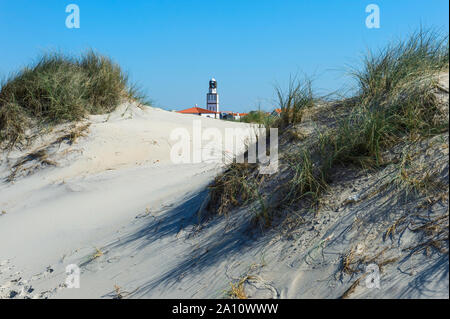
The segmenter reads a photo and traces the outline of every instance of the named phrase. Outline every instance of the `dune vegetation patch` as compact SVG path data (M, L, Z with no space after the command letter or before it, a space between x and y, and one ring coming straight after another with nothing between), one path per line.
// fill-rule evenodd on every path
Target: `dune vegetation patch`
M276 187L270 185L274 178L261 179L257 174L247 174L245 179L230 172L238 172L233 166L217 179L213 185L209 208L218 208L219 215L225 206L230 209L238 204L234 199L244 194L245 185L258 185L258 189L269 189L270 193L245 198L239 205L244 205L261 197L267 198L269 203L271 197L278 198L290 212L299 201L314 209L318 209L321 196L326 190L334 172L341 167L349 166L367 170L374 170L384 167L390 163L398 163L402 158L393 158L385 155L396 145L407 145L448 131L448 115L442 113L436 93L440 88L438 75L449 70L449 55L448 36L432 31L421 30L412 34L405 40L394 42L379 51L369 53L362 59L362 66L350 72L356 81L357 87L355 96L343 100L325 101L315 96L309 79L300 80L292 78L286 91L276 87L278 106L282 111L279 117L271 121L271 127L278 127L280 139L280 172L276 174ZM304 121L304 114L314 114L316 108L321 117L327 116L333 124L314 123L314 132L308 137L300 136L297 129L315 122L309 118L309 124ZM217 196L216 189L223 185L227 186L226 196ZM264 126L268 121L262 115L253 119ZM279 211L284 207L277 207L267 211ZM318 104L326 106L319 110ZM289 141L282 146L283 139ZM346 109L340 114L338 109ZM231 201L236 205L228 205Z
M216 177L213 184L210 187L210 200L207 209L216 211L220 215L225 215L233 208L249 202L256 198L258 190L258 184L255 179L250 177L255 173L255 165L246 163L232 163L224 173Z
M24 68L3 81L0 92L0 142L6 142L10 147L23 141L28 128L45 126L80 120L90 114L101 114L111 112L125 99L134 99L144 103L145 96L129 82L128 77L122 70L120 66L107 57L91 51L77 57L56 53L46 54L38 58L36 62Z
M354 101L353 109L348 117L343 118L337 129L330 132L324 141L332 150L333 157L331 162L336 161L378 165L384 163L381 154L382 150L391 146L405 138L413 139L417 137L432 136L448 130L448 119L443 118L439 111L435 90L438 86L438 73L448 71L449 63L448 38L430 31L421 31L411 35L407 40L392 44L377 53L369 53L363 60L363 69L351 72L358 82L360 93ZM436 120L438 117L444 121Z
M276 86L275 91L278 105L278 109L280 110L279 116L261 111L262 110L251 111L245 116L241 118L240 122L260 124L266 128L275 127L283 129L296 124L301 123L304 112L308 109L313 108L316 104L318 99L313 92L312 84L312 80L306 76L301 79L295 76L290 78L290 79L287 89L284 89L280 86Z

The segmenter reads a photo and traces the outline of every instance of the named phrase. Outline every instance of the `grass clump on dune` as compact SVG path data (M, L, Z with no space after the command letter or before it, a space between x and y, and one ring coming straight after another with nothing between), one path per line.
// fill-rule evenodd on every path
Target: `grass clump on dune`
M245 116L240 119L240 122L256 124L259 126L257 127L262 127L266 129L268 135L269 133L269 128L277 126L277 121L280 120L271 114L260 110L255 110L257 111L251 111Z
M383 164L380 152L405 138L415 139L424 136L430 136L448 130L448 117L444 122L435 120L442 117L438 108L438 102L434 93L437 86L437 75L441 72L448 70L449 63L448 38L435 32L422 30L413 34L405 41L401 41L388 46L377 54L368 54L363 61L363 69L352 72L359 84L359 94L356 99L352 112L340 122L338 128L330 133L326 142L328 143L327 152L331 152L333 158L329 162L350 162L375 166Z
M286 90L277 85L275 90L278 106L281 112L279 117L267 113L260 110L250 112L240 120L241 122L262 124L267 129L277 127L283 129L296 124L301 123L304 110L314 107L316 103L316 99L313 93L312 84L312 80L305 76L304 79L300 80L295 76L290 78L288 86Z
M247 115L243 116L240 120L240 122L249 123L253 123L264 124L268 119L269 115L265 112L260 110L255 110L257 111L250 111Z
M402 93L404 89L411 90L411 84L416 84L425 76L429 76L448 68L449 58L448 41L448 37L434 31L422 29L413 33L405 40L392 43L377 53L369 52L363 59L363 66L361 70L356 69L352 73L358 82L362 99L368 104L380 103L387 99L392 98Z
M6 140L12 145L21 141L27 128L31 125L50 125L79 120L89 114L100 114L113 111L125 98L142 100L133 86L129 84L127 76L116 63L106 57L90 51L80 57L72 57L57 53L43 55L33 64L12 75L2 84L0 92L0 142Z
M314 107L315 103L315 99L312 87L312 81L306 77L302 82L295 77L290 79L287 90L285 91L280 87L276 87L276 93L278 100L279 107L281 110L280 119L276 125L282 129L291 125L299 124L302 120L303 110Z
M311 206L317 205L320 194L326 189L326 182L319 167L315 164L309 149L301 149L290 158L292 159L287 158L288 161L293 171L293 175L288 184L288 191L285 200L290 204L305 198L309 200Z
M413 141L448 131L448 117L441 113L435 92L438 85L438 74L448 70L449 66L448 36L442 36L434 31L421 31L412 34L406 41L401 41L390 45L376 54L370 53L363 59L363 68L352 72L358 83L359 92L356 97L347 101L351 109L349 114L340 119L336 127L320 134L319 141L312 152L316 153L321 174L317 174L321 186L328 180L336 165L355 164L364 168L375 168L386 164L382 153L401 141ZM324 187L316 187L315 198ZM299 157L298 162L304 162Z
M394 43L375 54L370 52L363 60L363 67L352 72L358 84L359 92L357 96L349 101L351 109L350 113L339 121L337 127L323 133L319 140L319 151L322 175L326 180L338 164L352 164L365 168L376 168L389 163L383 157L383 153L391 147L401 142L414 141L448 131L448 117L440 111L435 91L439 87L438 76L440 72L448 72L449 64L448 36L444 36L433 31L425 31L421 30L410 35L407 40Z
M232 208L249 202L256 198L257 190L257 186L251 177L251 176L256 164L242 163L232 163L224 173L216 177L213 183L210 187L210 198L207 209L217 212L218 215L226 215Z
M442 109L436 94L439 87L438 75L443 72L448 72L449 62L448 37L432 31L421 30L409 36L406 40L397 42L376 53L369 53L363 60L363 67L352 72L358 84L358 93L352 98L339 102L346 107L346 112L331 126L322 129L307 143L303 143L299 152L284 155L290 176L279 189L283 191L283 205L290 206L301 200L308 202L313 206L318 203L321 195L326 189L336 168L343 165L354 165L364 168L376 168L388 163L383 157L383 153L396 144L418 140L448 131L448 117ZM317 101L311 88L311 82L307 80L302 82L291 80L287 90L276 89L280 107L282 111L280 118L275 125L281 130L280 135L287 133L302 121L302 117L306 109L313 108ZM235 205L228 205L234 195L240 194L244 185L253 184L248 178L256 180L258 175L246 178L228 178L227 183L231 196L213 196L214 207L226 206L229 210L234 206L246 204L257 197L251 197L246 201L235 202ZM217 179L230 177L230 171ZM264 190L264 184L259 187Z

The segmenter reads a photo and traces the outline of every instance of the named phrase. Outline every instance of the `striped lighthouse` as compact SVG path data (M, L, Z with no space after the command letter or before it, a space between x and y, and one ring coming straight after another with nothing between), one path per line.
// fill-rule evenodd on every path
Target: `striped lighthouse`
M209 90L207 94L207 110L213 111L215 112L219 112L219 96L217 92L217 83L216 81L213 77L209 82Z

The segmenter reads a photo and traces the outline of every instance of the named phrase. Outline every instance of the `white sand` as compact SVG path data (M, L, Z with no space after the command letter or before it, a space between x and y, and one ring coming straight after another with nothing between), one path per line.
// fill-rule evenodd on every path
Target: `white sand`
M176 128L185 128L192 132L193 119L199 121L200 117L175 113L147 107L141 109L133 105L123 105L110 116L92 116L88 135L81 138L71 146L65 144L53 151L49 158L57 162L59 166L42 168L27 176L18 176L13 183L4 181L16 159L27 152L15 152L3 155L0 172L0 211L6 211L0 218L0 296L8 296L12 290L32 286L33 294L24 292L20 296L39 297L52 296L53 292L42 295L42 291L56 289L65 279L65 266L73 262L77 264L93 255L98 248L117 239L120 233L129 232L133 222L145 223L165 214L171 206L176 206L190 196L204 189L220 169L220 164L173 164L170 158L170 147L175 141L169 140L170 132ZM116 281L99 273L91 279L89 274L82 274L82 289L57 290L72 297L100 297L111 290ZM178 254L187 248L168 245L162 250L159 242L149 254L152 269L162 269L165 263L176 259ZM244 127L244 124L201 118L202 128L217 127L223 132L225 127ZM119 272L129 271L133 262L131 250L120 252L128 261L121 265ZM40 142L36 142L33 149L51 137L52 133ZM141 214L145 216L142 220L135 217ZM196 212L198 205L188 213ZM49 279L46 275L51 275L55 282ZM13 281L19 278L18 285ZM49 267L54 270L45 271Z
M360 243L367 243L360 249L366 254L374 254L391 242L382 240L385 229L403 214L394 194L383 191L379 198L348 204L346 199L372 192L375 185L382 185L388 170L374 174L366 173L330 187L330 207L326 206L310 222L298 225L284 235L277 229L261 234L253 231L252 208L237 209L231 216L215 218L199 226L197 213L207 195L206 187L222 168L216 164L173 164L170 160L169 134L173 128L184 127L190 130L196 117L149 108L144 111L134 106L123 105L106 120L107 116L95 116L88 135L71 146L66 144L49 148L49 159L58 162L58 167L46 166L27 174L20 173L12 184L5 181L11 167L24 152L3 153L0 164L0 211L7 211L0 218L0 298L113 298L119 295L126 298L224 298L231 282L236 283L247 275L251 275L245 283L247 297L266 298L339 298L361 275L342 275L342 257ZM386 266L381 273L381 289L367 289L363 279L351 297L356 298L449 298L448 254L440 255L409 254L407 250L391 249L390 254L382 258L400 257L397 262ZM435 166L442 170L439 176L448 182L448 133L429 140L423 148L433 152ZM81 268L81 288L65 289L66 265L75 264ZM243 124L202 118L202 127L217 127L222 131L228 127L242 127ZM404 249L417 243L417 235L406 233L397 240ZM448 212L448 207L435 204L431 209L433 216L440 216ZM32 149L49 140L57 133L52 133L36 142ZM356 221L366 221L369 226L355 230Z

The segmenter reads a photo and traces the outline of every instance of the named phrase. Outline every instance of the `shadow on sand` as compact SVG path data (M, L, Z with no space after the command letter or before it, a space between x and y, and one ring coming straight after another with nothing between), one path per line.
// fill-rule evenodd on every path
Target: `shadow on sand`
M207 200L208 190L206 189L188 198L178 206L169 208L157 217L147 216L148 220L134 232L104 248L109 251L132 247L137 254L157 240L168 239L168 245L173 244L173 241L191 241L195 239L196 243L187 245L183 256L176 256L182 260L177 262L161 275L142 285L127 297L142 297L160 285L169 289L178 282L188 273L191 277L201 273L206 269L214 266L238 254L243 254L264 244L263 241L254 241L258 238L265 238L251 231L251 219L248 215L249 211L244 209L228 217L222 216L212 217L206 222L199 223L198 212L205 200ZM102 297L111 297L110 293Z

